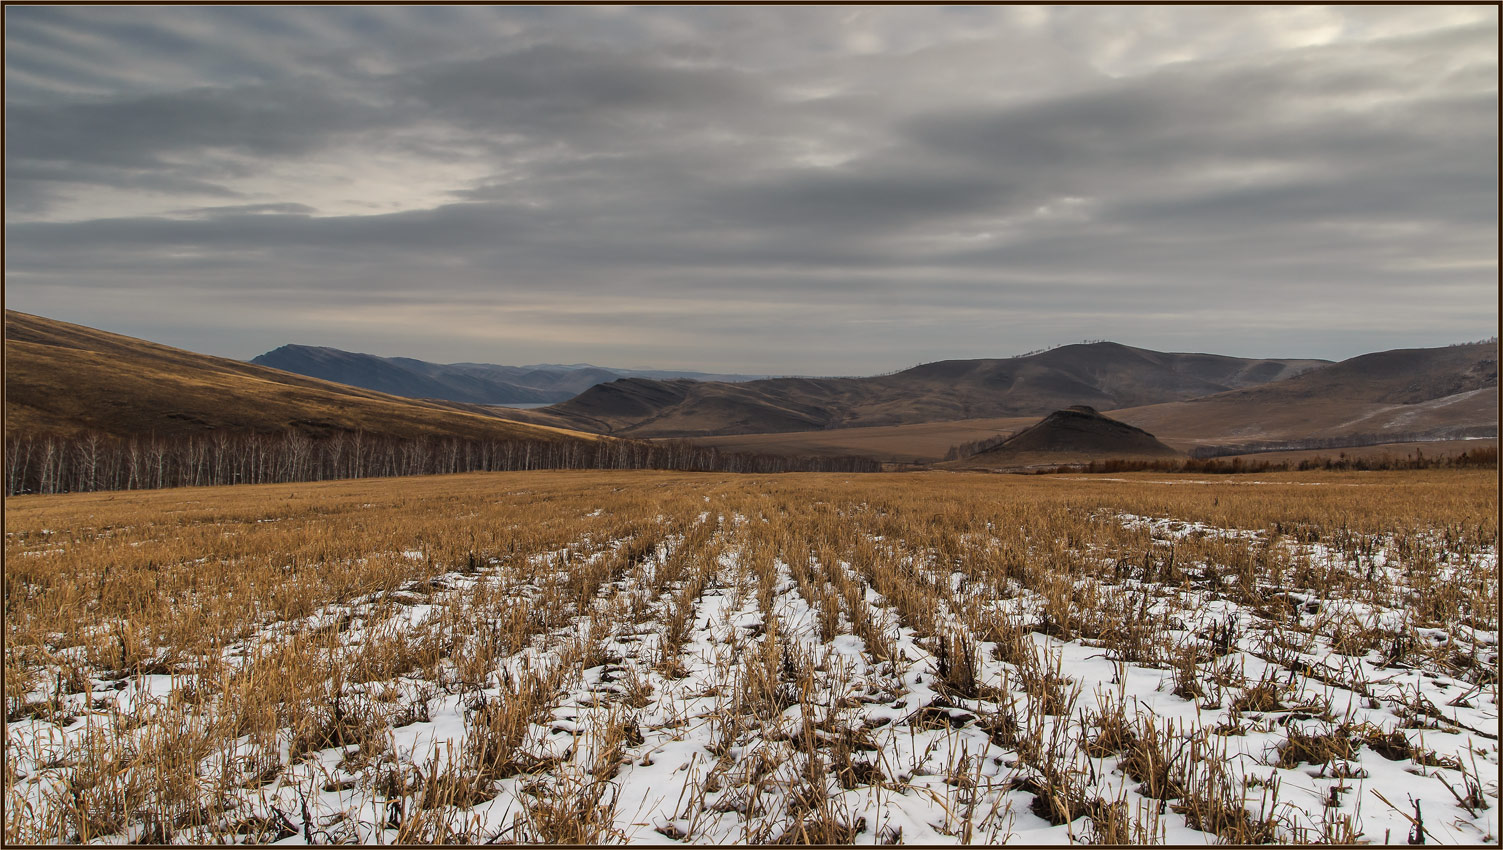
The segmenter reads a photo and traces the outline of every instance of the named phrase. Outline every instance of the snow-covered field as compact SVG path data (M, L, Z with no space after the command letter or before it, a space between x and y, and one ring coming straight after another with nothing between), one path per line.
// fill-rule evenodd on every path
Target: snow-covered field
M395 576L381 590L348 593L284 618L269 602L209 652L186 653L165 645L129 670L99 662L125 626L101 621L74 638L7 645L6 838L13 841L333 842L934 843L1496 842L1498 838L1499 706L1496 541L1454 528L1383 533L1301 522L1239 528L1081 499L1037 511L1006 500L976 508L969 493L885 502L834 483L802 493L761 493L701 476L627 522L607 489L548 495L549 510L570 512L552 541L453 557L423 534L375 553ZM7 557L68 558L56 535L7 529ZM7 620L31 598L7 578ZM511 490L495 503L521 506L533 492Z

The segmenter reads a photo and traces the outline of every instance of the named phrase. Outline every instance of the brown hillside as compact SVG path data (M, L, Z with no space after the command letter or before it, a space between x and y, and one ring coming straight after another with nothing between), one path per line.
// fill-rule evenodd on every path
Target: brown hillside
M224 358L203 355L103 331L8 310L5 314L5 411L7 436L34 433L72 434L91 430L113 435L185 435L220 430L272 433L294 428L314 436L358 429L370 433L409 438L422 435L509 439L599 439L593 435L517 423L483 414L341 385Z
M1074 406L1051 413L1040 422L1020 431L999 445L948 465L963 467L1003 468L1079 462L1111 458L1169 458L1180 454L1141 429L1104 416L1089 406Z
M569 401L536 411L498 413L509 418L633 437L693 437L804 431L996 417L1040 416L1077 403L1109 408L1182 400L1290 376L1326 363L1312 360L1259 360L1200 354L1161 353L1107 342L1067 346L1018 358L939 361L889 375L866 378L781 378L735 383L627 379L595 386Z
M1377 435L1405 439L1443 440L1461 433L1475 437L1498 428L1497 351L1494 345L1479 344L1430 349L1398 350L1357 357L1270 384L1189 400L1105 411L1113 418L1146 429L1170 447L1185 451L1201 446ZM792 453L864 454L886 460L921 462L939 461L950 446L1012 432L1038 421L1038 416L978 418L907 425L829 429L796 433L729 435L696 440L726 450Z
M1426 349L1401 349L1360 356L1277 383L1212 395L1204 398L1113 411L1112 416L1156 433L1161 439L1186 448L1196 445L1303 439L1364 434L1423 434L1441 440L1457 429L1496 429L1498 422L1498 352L1495 344L1475 344Z

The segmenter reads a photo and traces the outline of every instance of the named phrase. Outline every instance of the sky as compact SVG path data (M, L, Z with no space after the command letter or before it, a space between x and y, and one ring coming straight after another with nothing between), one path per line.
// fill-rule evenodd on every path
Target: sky
M964 7L10 6L5 9L5 306L238 360L290 342L443 362L570 363L772 374L867 375L946 358L1001 357L1092 338L1161 350L1340 359L1371 351L1472 341L1498 332L1498 7Z

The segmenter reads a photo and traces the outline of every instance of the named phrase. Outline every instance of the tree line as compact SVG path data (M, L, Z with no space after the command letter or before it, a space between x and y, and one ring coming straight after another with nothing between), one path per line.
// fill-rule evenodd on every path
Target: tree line
M1495 447L1479 447L1458 454L1427 456L1419 449L1406 456L1349 457L1343 453L1335 457L1317 456L1295 460L1273 460L1238 457L1222 458L1195 458L1159 460L1139 459L1111 459L1030 469L1030 474L1087 473L1105 474L1140 471L1175 473L1219 474L1259 473L1291 470L1360 471L1478 468L1497 468L1499 450Z
M684 441L471 439L425 436L412 439L350 431L316 438L295 429L273 434L217 432L183 437L114 437L92 431L73 436L39 434L7 436L5 451L5 495L145 489L249 483L277 483L468 472L558 469L651 469L753 473L805 472L880 472L879 463L863 456L799 457L723 452Z
M1396 443L1418 443L1436 441L1498 437L1497 425L1487 426L1461 426L1434 429L1422 432L1384 433L1366 433L1281 441L1266 441L1235 444L1197 446L1190 451L1191 458L1206 458L1281 451L1298 451L1318 449L1334 449Z

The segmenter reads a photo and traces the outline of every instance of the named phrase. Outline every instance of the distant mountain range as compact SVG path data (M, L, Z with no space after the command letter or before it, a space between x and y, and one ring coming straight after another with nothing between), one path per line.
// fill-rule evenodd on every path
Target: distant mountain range
M440 364L410 358L384 357L315 346L285 345L252 359L252 363L298 374L404 397L434 399L473 404L547 404L565 401L595 385L623 378L667 379L736 382L767 377L760 375L716 374L686 371L625 369L587 364L507 366L481 363Z
M1098 405L1112 418L1147 431L1171 447L1186 452L1207 448L1243 447L1255 451L1270 445L1325 440L1344 445L1496 438L1498 425L1498 345L1494 342L1416 349L1399 349L1362 355L1271 381L1186 399L1134 405ZM1033 424L1048 411L1022 415L989 415L907 424L815 430L732 434L697 439L726 451L842 454L860 452L885 459L907 462L938 461L948 447L1016 432ZM549 413L575 406L571 404L525 412L539 422L561 423L569 420ZM670 419L644 417L617 430L629 433Z
M801 431L992 417L1039 416L1077 404L1109 409L1178 401L1271 382L1329 365L1329 361L1302 359L1250 359L1207 354L1164 353L1107 342L1066 346L1016 358L938 361L884 376L861 378L779 378L733 383L624 379L593 386L571 400L539 410L505 414L523 420L609 434L642 437L683 437Z
M308 347L284 347L248 363L203 355L36 316L5 311L5 433L72 435L93 431L116 436L300 431L314 437L340 433L595 440L598 435L693 438L727 450L803 454L855 454L914 461L939 460L950 445L1022 431L1055 411L1086 404L1181 451L1315 440L1377 437L1408 441L1496 438L1498 417L1498 347L1496 342L1378 352L1345 360L1251 359L1204 354L1166 353L1108 343L1077 344L1016 358L942 361L870 378L748 378L687 372L699 379L612 376L619 373L586 364L507 367L473 364L443 365ZM529 411L467 401L496 398L498 389L530 388L534 400L582 386L584 391L562 403ZM1063 417L999 454L1025 454L1050 449L1042 436L1072 431ZM330 379L273 367L291 360Z

